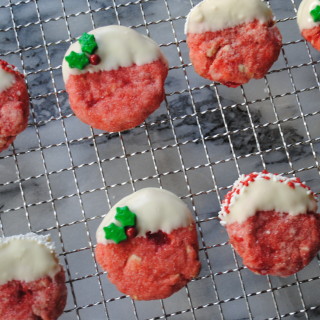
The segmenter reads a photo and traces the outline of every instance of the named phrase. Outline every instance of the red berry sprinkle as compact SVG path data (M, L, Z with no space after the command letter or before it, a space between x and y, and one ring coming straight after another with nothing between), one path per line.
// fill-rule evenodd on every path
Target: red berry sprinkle
M128 239L132 239L133 238L137 235L137 231L135 227L128 227L126 230L126 234L128 238Z
M96 54L92 54L91 56L90 54L89 60L92 65L98 65L101 61L101 60L100 56Z
M292 182L290 181L287 183L289 187L295 189L295 184Z

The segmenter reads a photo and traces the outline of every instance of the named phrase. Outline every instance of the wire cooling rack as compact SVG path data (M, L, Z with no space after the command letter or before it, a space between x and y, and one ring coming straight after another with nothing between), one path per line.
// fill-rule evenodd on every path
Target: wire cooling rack
M284 44L279 58L265 78L253 81L237 89L231 89L201 78L195 74L189 60L183 29L187 12L200 1L184 0L38 0L0 0L0 57L16 66L25 74L31 99L31 113L28 127L7 151L0 153L0 234L6 236L31 231L41 234L50 234L55 242L61 263L65 266L68 290L68 302L61 319L97 320L102 319L297 319L320 319L320 269L318 258L296 275L286 278L256 276L246 268L228 243L226 233L217 220L217 214L221 200L239 174L265 169L274 172L296 175L309 184L317 194L320 190L319 164L320 138L320 106L319 77L320 55L302 40L296 24L296 13L300 0L273 0L269 2L276 16ZM101 220L111 206L124 196L146 186L162 187L177 193L194 211L198 230L202 270L198 277L173 296L162 301L133 301L110 284L94 259L95 231ZM140 126L127 132L111 134L90 128L79 121L70 110L61 75L61 62L68 45L84 32L109 24L119 24L132 27L157 41L169 61L170 69L166 84L166 98L159 109Z

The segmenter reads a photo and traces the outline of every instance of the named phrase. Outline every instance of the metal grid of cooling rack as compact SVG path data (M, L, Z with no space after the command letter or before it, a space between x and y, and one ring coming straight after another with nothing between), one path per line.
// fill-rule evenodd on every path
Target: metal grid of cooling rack
M246 269L227 242L227 236L216 217L221 200L239 174L264 169L271 171L299 176L319 194L320 108L319 75L320 55L301 39L296 23L296 13L300 0L269 1L283 35L284 45L278 60L264 79L254 81L237 89L229 89L196 76L189 61L183 30L186 14L199 1L191 0L35 0L0 0L0 57L15 65L25 74L31 99L31 113L27 130L20 135L10 149L0 154L0 234L6 236L31 231L43 234L50 233L56 244L61 263L65 266L69 293L67 305L61 319L276 319L320 319L320 270L318 258L296 275L286 278L256 276ZM148 302L133 301L119 292L108 281L94 259L95 230L108 208L125 195L146 186L156 186L168 189L180 196L194 210L199 235L201 274L183 289L168 299ZM127 132L111 134L90 128L76 119L70 110L61 75L61 63L63 55L70 43L84 32L108 24L119 24L132 27L157 41L168 58L170 69L166 85L166 98L161 107L140 126Z

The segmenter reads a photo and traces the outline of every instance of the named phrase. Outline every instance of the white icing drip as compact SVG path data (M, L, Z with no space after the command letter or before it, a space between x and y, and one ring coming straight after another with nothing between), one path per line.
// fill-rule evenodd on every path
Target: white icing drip
M121 67L128 67L135 64L139 66L155 61L161 58L166 62L166 60L162 54L158 45L151 39L127 27L114 25L103 27L88 32L89 34L93 34L98 45L98 49L93 53L96 54L101 58L101 62L97 65L90 64L82 70L74 68L70 68L67 61L63 59L62 67L63 79L66 82L70 74L75 75L90 72L106 71L115 70ZM78 41L70 46L65 55L66 57L68 55L73 51L81 54L81 47Z
M320 26L320 22L314 22L314 21L310 13L311 9L312 11L318 4L320 7L320 1L318 0L303 0L300 5L298 10L297 17L297 21L300 31L304 30L305 29L310 29L316 26Z
M56 273L62 270L54 251L54 246L50 241L50 236L39 236L32 233L3 238L0 238L0 285L4 284L12 280L31 282L46 276L54 277Z
M265 3L260 0L204 0L194 7L187 16L185 27L185 33L201 33L211 31L216 31L237 26L243 23L252 21L256 19L263 23L273 20L273 15L271 10L267 7Z
M136 214L136 222L137 236L145 236L148 231L152 233L162 230L164 232L169 233L175 229L182 227L187 227L193 221L192 214L185 203L174 194L166 190L155 188L145 188L125 197L113 206L98 228L96 233L97 243L101 243L106 244L115 242L105 239L105 233L103 228L113 223L121 225L115 218L116 210L117 207L121 207L128 206L131 211Z
M0 92L1 92L9 88L13 85L15 81L15 77L14 74L11 73L6 71L0 67Z
M236 181L233 188L239 188L240 192L239 194L234 193L229 206L229 213L226 212L226 204L222 205L222 209L219 213L219 217L224 224L229 224L235 222L242 223L252 216L254 216L257 211L268 211L272 210L281 213L287 213L293 216L306 213L310 211L316 212L317 208L317 202L313 193L309 190L303 187L298 183L293 182L294 178L290 179L281 175L265 174L259 173L254 182L250 182L248 186L244 186L240 183L245 180L245 176L243 175ZM263 179L264 175L270 177L270 180ZM290 187L288 183L294 183L294 188ZM283 183L279 181L283 179Z

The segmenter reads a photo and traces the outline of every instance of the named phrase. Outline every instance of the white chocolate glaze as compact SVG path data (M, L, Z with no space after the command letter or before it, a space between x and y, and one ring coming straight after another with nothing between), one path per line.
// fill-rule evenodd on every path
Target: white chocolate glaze
M318 0L303 0L300 5L298 10L297 17L297 21L300 31L304 30L305 29L310 29L316 26L320 26L320 22L314 22L314 21L310 13L318 4L320 7L320 1Z
M233 27L256 19L263 23L265 23L273 19L272 11L268 8L266 4L260 0L204 0L194 7L187 16L185 27L185 33L201 33L211 31L211 32Z
M46 276L54 277L56 273L62 270L54 251L54 246L50 241L50 236L41 236L31 233L24 235L19 235L10 237L0 238L0 285L4 284L12 280L31 282Z
M103 228L113 223L120 226L121 224L115 219L116 209L118 207L128 206L131 211L136 214L136 221L137 237L141 236L145 236L148 231L152 233L162 230L164 232L169 233L175 229L182 227L186 227L191 224L193 220L191 211L190 211L185 203L174 194L166 190L155 188L144 188L123 198L119 202L114 205L98 227L96 235L97 243L107 244L108 243L114 243L113 241L105 239L105 233Z
M8 72L1 68L1 65L0 68L0 92L1 92L7 89L13 85L15 81L15 77L13 73Z
M293 215L305 214L308 212L316 212L317 208L317 202L315 196L309 188L295 178L288 178L280 175L276 175L269 173L252 173L257 175L252 181L248 181L249 175L245 176L243 175L236 181L231 191L231 197L225 199L222 206L219 216L222 224L229 224L235 222L242 223L252 216L258 211L273 211L281 213L286 213Z
M114 25L98 28L87 33L94 35L98 48L94 53L98 55L101 58L101 62L97 65L88 64L83 70L81 70L74 68L70 68L67 61L63 59L62 67L63 79L66 82L70 74L74 75L81 74L88 72L92 73L94 72L115 70L121 67L128 67L134 64L138 65L138 66L153 62L161 58L166 62L166 61L160 50L159 46L151 39L127 27ZM77 53L81 53L81 47L78 41L70 46L65 55L66 56L70 54L72 50Z

